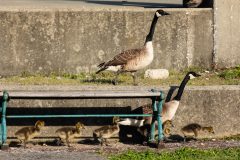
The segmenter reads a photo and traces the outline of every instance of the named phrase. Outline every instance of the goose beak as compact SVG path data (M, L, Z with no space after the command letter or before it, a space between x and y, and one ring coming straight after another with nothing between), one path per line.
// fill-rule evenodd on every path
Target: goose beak
M199 74L194 75L197 77L198 77L202 76Z
M165 11L164 15L170 15L170 13L166 12Z

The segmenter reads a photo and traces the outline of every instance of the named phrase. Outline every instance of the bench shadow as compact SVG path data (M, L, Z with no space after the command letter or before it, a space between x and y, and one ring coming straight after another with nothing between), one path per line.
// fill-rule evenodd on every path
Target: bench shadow
M52 108L48 107L44 108L44 107L39 108L19 107L11 107L7 108L7 115L67 115L88 114L100 114L98 115L105 114L129 114L133 113L130 111L132 111L130 106L125 106L127 107L80 107L82 108L74 107L54 107ZM102 125L108 125L112 123L112 117L100 117L102 118L94 117L83 117L79 118L71 117L69 118L7 118L7 125L10 126L29 126L34 125L34 124L37 120L41 120L45 121L46 126L65 126L72 125L80 121L85 125L87 126Z

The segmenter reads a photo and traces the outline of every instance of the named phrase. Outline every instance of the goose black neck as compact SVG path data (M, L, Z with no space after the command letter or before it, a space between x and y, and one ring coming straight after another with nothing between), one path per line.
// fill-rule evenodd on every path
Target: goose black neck
M186 76L185 77L181 83L177 94L173 99L174 100L180 101L185 87L188 82L190 79L188 75Z
M145 43L149 41L152 41L155 29L158 18L156 15L155 15L152 21L152 22L149 33L146 37L146 39Z

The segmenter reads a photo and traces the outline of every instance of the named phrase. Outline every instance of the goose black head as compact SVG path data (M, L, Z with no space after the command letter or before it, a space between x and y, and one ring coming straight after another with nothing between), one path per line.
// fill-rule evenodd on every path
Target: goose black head
M169 13L164 11L165 10L157 10L156 13L157 18L158 17L167 15L171 15Z
M202 75L195 73L197 72L188 72L187 74L189 78L189 79L193 79L200 76Z

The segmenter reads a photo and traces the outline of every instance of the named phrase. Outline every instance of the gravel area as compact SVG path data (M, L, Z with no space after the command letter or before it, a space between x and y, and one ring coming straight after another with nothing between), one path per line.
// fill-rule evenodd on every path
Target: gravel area
M121 153L128 150L133 150L142 151L146 150L161 151L163 150L168 151L174 150L183 147L188 147L204 149L215 148L223 148L236 147L240 147L240 140L217 140L213 139L213 140L204 141L204 140L185 142L187 143L179 142L169 142L165 143L165 149L157 149L153 147L144 146L139 144L130 144L118 143L112 142L109 146L105 146L102 148L97 144L72 144L72 147L62 146L55 146L50 144L46 144L42 145L38 144L37 145L29 144L25 150L23 147L10 147L10 149L5 151L0 151L0 160L67 160L65 159L72 160L102 160L107 159L108 154L114 154Z

